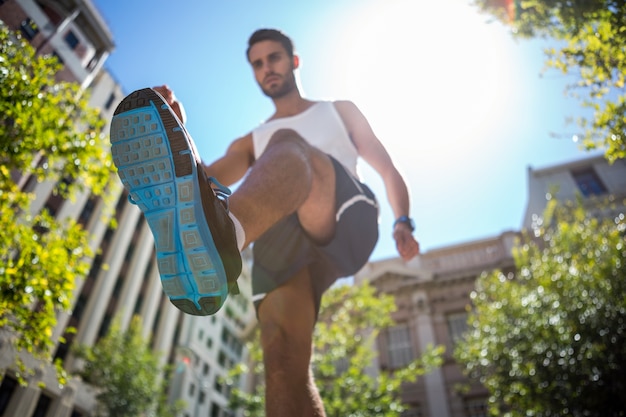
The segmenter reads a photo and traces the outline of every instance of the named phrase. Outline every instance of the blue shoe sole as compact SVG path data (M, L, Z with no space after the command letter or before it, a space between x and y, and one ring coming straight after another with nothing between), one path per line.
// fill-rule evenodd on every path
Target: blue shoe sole
M137 90L123 100L112 120L110 134L113 160L118 170L118 174L131 199L142 211L154 236L157 263L164 292L175 306L187 314L198 315L208 315L216 313L222 306L227 296L229 286L224 266L210 230L203 207L200 187L210 187L210 183L200 184L199 165L194 154L194 146L167 104L151 89Z

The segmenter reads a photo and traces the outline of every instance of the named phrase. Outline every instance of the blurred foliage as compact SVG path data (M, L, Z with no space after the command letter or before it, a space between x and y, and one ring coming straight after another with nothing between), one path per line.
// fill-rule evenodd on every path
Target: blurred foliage
M58 191L66 195L85 187L98 196L103 193L112 173L112 159L101 130L104 124L97 110L88 106L89 94L76 83L56 81L55 75L61 68L56 57L36 55L32 46L17 33L13 33L0 23L0 122L0 165L25 174L34 174L39 181L47 180L58 181Z
M624 214L602 220L592 217L580 203L559 206L553 199L549 204L544 217L517 247L514 254L518 273L505 275L499 271L481 275L472 294L473 308L469 320L470 328L467 338L456 347L455 355L471 377L478 378L489 390L492 416L624 416L626 408L626 295L626 222Z
M567 92L580 101L582 106L590 111L591 117L578 117L577 122L582 130L583 145L588 149L603 148L608 161L626 158L626 93L624 89L626 73L626 1L620 0L474 0L474 4L483 12L495 16L512 29L513 36L520 38L542 37L555 40L556 46L545 50L547 67L572 75L576 81L568 85Z
M314 336L314 352L312 360L312 370L328 417L375 417L399 417L404 409L400 397L401 384L405 382L415 382L417 378L442 363L443 347L433 347L405 367L392 371L382 371L373 367L377 354L376 339L380 331L394 324L390 314L396 309L393 295L377 294L371 285L365 283L358 285L333 286L324 296ZM234 410L242 407L245 416L264 417L264 388L261 383L254 394L247 394L234 386L240 375L250 372L245 364L239 364L231 374L227 383L233 386L230 407ZM258 333L248 345L256 369L251 370L255 375L263 377L263 365Z
M167 405L164 382L168 379L162 379L163 370L159 365L159 355L153 351L148 341L143 339L140 317L135 316L127 330L123 331L118 323L113 324L108 334L97 342L94 346L79 345L74 348L76 357L84 360L82 369L77 372L85 381L96 388L97 409L94 417L136 417L140 416L151 417L175 417L183 408L183 404L179 402L173 405Z
M14 179L32 174L38 181L51 181L57 184L53 192L64 197L73 197L78 190L88 187L96 195L103 193L111 172L110 156L100 132L103 122L95 110L87 107L87 94L75 84L55 81L55 75L60 67L55 57L37 56L31 45L0 22L0 136L0 269L0 336L14 354L18 378L22 384L33 370L26 366L20 353L25 352L37 359L49 362L54 343L52 332L57 322L57 312L70 310L75 278L87 274L92 253L89 248L87 235L76 222L63 219L56 219L45 210L40 213L31 213L32 196L17 187ZM60 383L66 383L63 368L56 364Z

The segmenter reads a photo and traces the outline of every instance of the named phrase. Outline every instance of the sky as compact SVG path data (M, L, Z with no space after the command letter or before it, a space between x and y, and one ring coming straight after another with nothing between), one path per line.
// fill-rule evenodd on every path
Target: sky
M261 93L244 54L251 32L263 27L280 29L292 38L301 61L299 75L303 96L312 99L348 99L358 105L407 181L411 197L411 216L416 220L416 235L423 252L496 236L503 232L520 229L528 198L527 187L528 169L563 163L590 156L572 139L578 130L566 120L581 113L579 102L565 95L565 86L576 79L552 70L543 73L545 40L515 40L505 27L475 10L467 0L441 0L426 2L411 0L179 0L93 0L112 32L116 46L105 65L127 94L139 88L168 84L185 106L188 118L187 127L203 160L208 163L223 155L231 141L246 134L273 113L273 103ZM376 172L362 163L359 169L363 180L371 185L381 204L380 239L370 260L375 261L398 256L391 235L393 216L381 181Z

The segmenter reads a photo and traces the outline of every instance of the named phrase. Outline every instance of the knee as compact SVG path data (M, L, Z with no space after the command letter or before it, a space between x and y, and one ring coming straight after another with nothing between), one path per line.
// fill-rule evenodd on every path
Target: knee
M270 142L275 142L288 141L297 143L302 142L306 143L303 137L296 131L292 129L288 128L282 128L275 131L270 138Z
M293 152L301 154L306 154L311 150L311 146L299 133L292 129L284 128L285 129L280 129L274 132L267 145L268 149L281 147L280 148L289 152Z
M261 345L265 351L279 351L285 348L292 350L300 350L304 348L309 349L312 341L312 334L304 329L296 324L286 323L284 321L270 320L260 322L261 340Z

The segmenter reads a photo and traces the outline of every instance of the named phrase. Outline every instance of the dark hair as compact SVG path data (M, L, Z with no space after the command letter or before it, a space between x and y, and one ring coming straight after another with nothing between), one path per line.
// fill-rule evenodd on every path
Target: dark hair
M246 51L246 55L249 61L249 53L252 46L257 43L263 41L269 40L279 42L284 48L287 52L288 56L293 57L294 53L294 46L292 41L290 38L280 31L275 29L259 29L254 32L250 37L248 41L248 47Z

